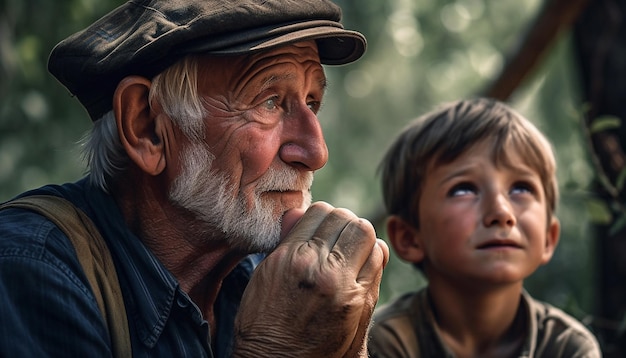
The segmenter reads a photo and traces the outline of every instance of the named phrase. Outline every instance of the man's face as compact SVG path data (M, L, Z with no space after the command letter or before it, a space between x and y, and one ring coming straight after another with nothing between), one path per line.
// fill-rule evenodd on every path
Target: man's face
M310 189L314 171L324 166L329 156L317 115L324 93L326 81L314 41L296 44L248 56L207 58L199 63L199 91L207 107L205 142L188 144L183 150L183 171L172 188L172 199L193 211L213 230L221 230L232 245L250 251L269 250L279 242L281 216L289 209L307 207L311 200Z

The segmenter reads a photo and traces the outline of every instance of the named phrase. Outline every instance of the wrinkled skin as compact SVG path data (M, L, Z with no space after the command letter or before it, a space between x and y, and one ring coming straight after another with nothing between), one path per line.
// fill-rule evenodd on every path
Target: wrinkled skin
M315 41L307 41L244 56L199 58L198 87L206 113L206 127L197 139L185 135L158 103L148 103L149 80L136 76L125 77L116 90L114 109L122 143L133 163L122 184L113 189L126 220L143 242L176 277L182 290L187 292L211 327L212 341L216 334L219 316L213 310L224 278L249 253L271 251L255 273L245 293L237 321L236 356L255 357L344 357L366 356L365 339L371 315L377 299L382 270L388 259L388 247L377 239L372 225L345 209L336 209L325 203L314 204L302 215L310 203L310 185L313 173L327 164L328 152L318 116L327 83ZM213 158L198 156L201 148L209 151Z
M311 206L274 251L258 267L244 295L236 323L236 357L367 357L366 338L371 316L378 298L382 270L388 261L389 251L385 243L376 237L373 226L366 220L358 218L348 210L335 208L325 202L318 202ZM290 226L298 213L288 213L292 216L283 221L286 226Z

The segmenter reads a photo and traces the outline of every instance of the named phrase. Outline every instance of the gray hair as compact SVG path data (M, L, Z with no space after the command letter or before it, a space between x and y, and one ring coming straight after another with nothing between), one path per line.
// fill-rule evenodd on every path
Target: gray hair
M204 139L204 120L206 113L202 98L198 92L197 84L199 56L187 56L153 78L149 93L149 103L158 102L175 125L191 140L195 142ZM130 160L120 140L113 111L109 111L94 123L92 130L85 135L81 141L83 157L87 164L87 171L90 175L89 179L91 183L107 192L109 191L111 184L123 174L130 164Z

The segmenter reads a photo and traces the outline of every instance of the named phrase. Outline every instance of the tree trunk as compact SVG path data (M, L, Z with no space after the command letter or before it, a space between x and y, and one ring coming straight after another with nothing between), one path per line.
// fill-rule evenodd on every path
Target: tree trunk
M626 192L620 183L626 160L624 149L626 136L626 0L593 0L574 25L574 36L581 77L583 99L588 106L588 111L585 115L585 126L599 176L594 192L611 208L615 218L611 225L597 225L595 229L596 254L598 267L598 318L591 323L602 342L605 358L626 357L626 336L624 332L624 319L626 312L626 230L615 226L626 214L624 207ZM604 116L615 116L621 120L621 126L594 132L590 132L594 120Z

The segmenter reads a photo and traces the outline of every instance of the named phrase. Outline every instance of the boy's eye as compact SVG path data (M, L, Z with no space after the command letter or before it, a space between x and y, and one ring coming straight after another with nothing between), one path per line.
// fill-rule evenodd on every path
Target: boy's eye
M448 193L448 196L452 197L459 196L474 194L478 191L477 190L476 186L470 183L460 183L453 186Z
M519 194L528 193L533 194L536 192L535 188L532 183L524 182L515 182L511 189L511 194Z

